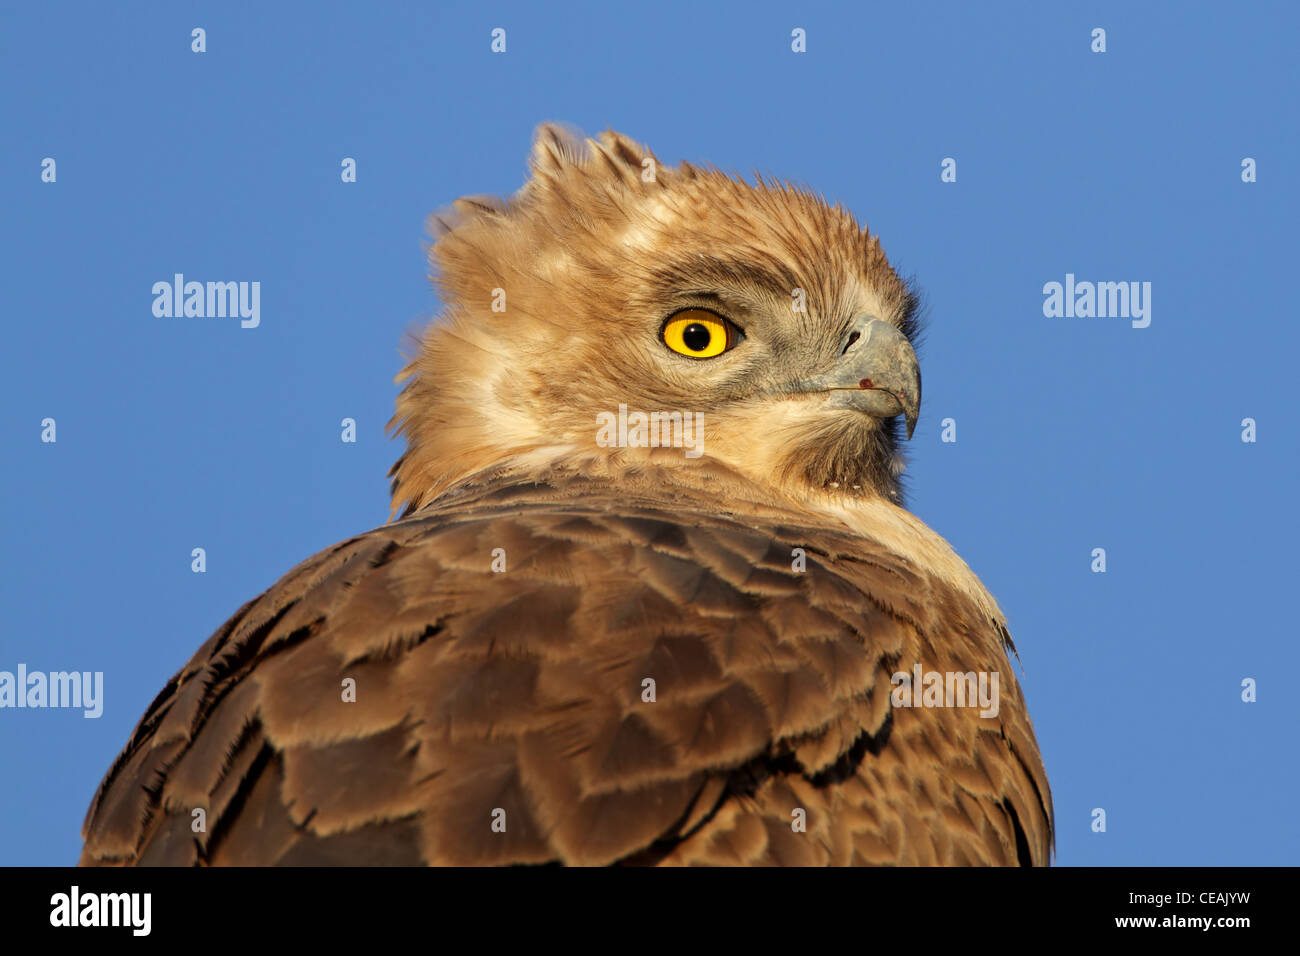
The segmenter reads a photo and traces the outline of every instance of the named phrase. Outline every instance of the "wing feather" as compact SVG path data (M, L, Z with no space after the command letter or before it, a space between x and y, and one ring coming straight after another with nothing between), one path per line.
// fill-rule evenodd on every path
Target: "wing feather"
M304 562L224 624L158 696L96 794L85 823L83 864L657 863L694 864L1047 863L1051 845L1051 797L1028 717L1002 643L1003 631L965 593L874 540L822 516L752 500L723 513L691 496L563 475L531 480L487 479L444 496L410 517L341 543ZM890 707L891 674L920 662L928 670L1000 672L1000 715L983 719L971 708L911 709ZM495 548L505 548L507 570L492 572ZM791 566L794 548L806 549L806 570ZM191 827L196 807L208 814L204 832Z

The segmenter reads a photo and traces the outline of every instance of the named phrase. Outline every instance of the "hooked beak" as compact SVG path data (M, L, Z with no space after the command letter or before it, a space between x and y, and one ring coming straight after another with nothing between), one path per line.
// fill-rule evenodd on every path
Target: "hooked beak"
M846 346L833 368L828 373L798 382L795 388L801 392L835 392L837 406L857 410L876 418L887 419L901 414L905 418L907 439L911 438L918 418L921 399L921 382L918 360L907 338L891 324L870 315L858 320L848 334Z

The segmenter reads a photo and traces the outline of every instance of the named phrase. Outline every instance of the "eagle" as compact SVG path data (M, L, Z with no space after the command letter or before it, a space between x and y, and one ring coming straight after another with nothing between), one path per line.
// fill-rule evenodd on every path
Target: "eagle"
M84 823L82 865L1047 865L1053 849L1053 815L1048 779L1011 658L1015 651L999 605L950 545L904 507L901 445L919 418L918 295L890 266L879 240L843 208L802 187L684 162L665 167L649 149L612 130L589 139L558 124L536 130L526 183L510 198L465 197L431 218L430 273L446 310L413 341L390 428L406 445L391 473L391 521L314 555L234 613L159 692L97 790Z

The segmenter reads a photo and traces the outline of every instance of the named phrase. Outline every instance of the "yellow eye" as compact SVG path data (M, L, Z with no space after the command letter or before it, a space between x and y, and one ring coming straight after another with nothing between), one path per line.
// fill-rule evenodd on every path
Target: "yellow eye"
M739 337L735 328L729 321L714 313L701 309L688 309L674 315L665 323L662 333L663 342L675 352L693 358L710 358L721 354L737 344Z

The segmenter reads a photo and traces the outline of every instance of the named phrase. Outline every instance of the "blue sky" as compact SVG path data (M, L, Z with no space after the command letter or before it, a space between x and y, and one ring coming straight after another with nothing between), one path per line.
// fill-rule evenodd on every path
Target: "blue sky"
M1056 803L1059 864L1296 864L1300 859L1295 551L1299 462L1295 394L1296 146L1295 4L745 4L312 4L7 4L0 16L4 133L0 172L7 311L0 357L0 608L0 669L103 671L106 704L99 720L66 710L0 710L0 864L66 864L77 860L81 819L98 782L157 690L229 614L315 550L387 520L386 470L401 448L386 438L402 335L437 313L422 251L425 215L463 194L512 192L521 185L532 127L551 118L594 132L610 126L650 145L664 162L693 159L803 182L854 210L924 291L930 323L921 354L926 398L910 457L911 506L974 567L1008 613ZM179 271L192 278L261 281L261 321L155 318L151 286ZM1082 280L1151 282L1151 320L1045 317L1043 285ZM340 183L341 158L357 159L358 182ZM355 445L338 440L344 416L359 424ZM507 53L489 52L492 28L506 29ZM207 573L190 572L192 548L207 549ZM206 28L207 53L190 52L192 28ZM1092 28L1107 30L1107 52L1090 52ZM939 181L944 157L957 160L957 182ZM807 30L807 53L790 51L793 28ZM943 418L957 420L957 442L940 442ZM1089 570L1095 547L1106 548L1107 573ZM1257 680L1257 702L1241 702L1242 679ZM41 443L44 418L56 419L57 443ZM56 159L57 182L41 182L43 158ZM1244 157L1256 160L1258 182L1242 183ZM1240 440L1245 417L1257 420L1257 442ZM1107 811L1106 833L1089 828L1096 807Z

